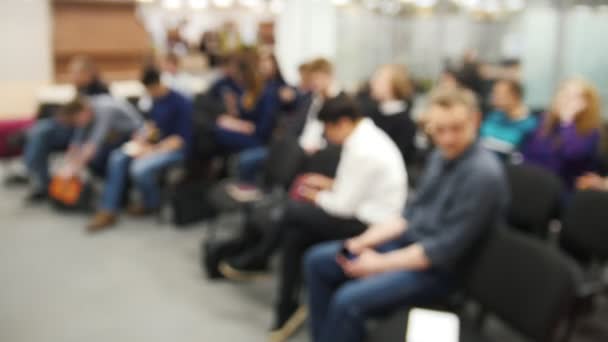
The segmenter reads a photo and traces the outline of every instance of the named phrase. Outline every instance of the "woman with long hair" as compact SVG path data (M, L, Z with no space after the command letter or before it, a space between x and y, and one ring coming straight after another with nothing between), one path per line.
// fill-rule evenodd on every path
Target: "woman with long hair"
M572 189L576 178L596 168L596 157L600 136L601 111L600 99L597 89L588 82L582 79L572 79L565 82L559 87L549 111L544 115L542 123L532 138L523 149L524 161L539 165L559 175L568 189Z
M222 115L217 119L214 134L215 141L222 152L233 153L247 149L265 145L271 137L279 105L276 94L271 88L266 86L264 78L259 67L259 57L255 52L247 51L238 55L236 62L238 72L237 81L244 91L236 100L235 112Z

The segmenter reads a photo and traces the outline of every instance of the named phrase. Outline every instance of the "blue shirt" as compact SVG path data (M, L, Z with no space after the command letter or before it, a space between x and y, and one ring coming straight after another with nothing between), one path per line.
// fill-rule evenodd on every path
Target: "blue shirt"
M502 155L506 155L518 150L526 139L534 132L538 125L538 120L535 116L530 115L520 120L513 120L501 111L494 111L489 114L481 126L480 134L483 145L490 150Z
M252 122L255 126L255 130L253 134L249 135L224 129L216 126L214 132L217 143L223 147L230 151L240 151L244 149L261 146L265 145L271 138L280 104L275 88L271 86L267 86L262 93L255 104L252 109L247 109L242 106L242 101L239 102L240 115L240 119Z
M172 90L171 90L164 96L153 100L153 105L150 111L150 118L161 132L161 139L174 135L180 136L183 140L184 144L184 151L189 152L192 146L193 138L193 123L192 119L193 105L189 99L182 95Z
M438 150L432 152L413 202L407 206L404 215L408 223L408 228L401 241L417 242L422 245L426 255L430 259L432 267L451 272L468 257L472 247L483 237L488 230L493 228L505 217L509 195L506 179L501 164L493 154L481 147L479 143L474 143L464 154L454 160L446 160Z

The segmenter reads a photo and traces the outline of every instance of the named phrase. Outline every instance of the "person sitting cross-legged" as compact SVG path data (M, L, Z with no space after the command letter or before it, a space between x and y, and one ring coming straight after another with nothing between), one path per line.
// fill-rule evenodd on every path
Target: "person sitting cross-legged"
M442 298L451 292L474 250L489 230L498 224L505 212L508 196L506 181L499 161L492 153L481 147L477 140L479 114L472 92L456 89L443 90L433 93L427 117L428 129L438 149L431 155L413 202L407 206L403 217L396 216L382 223L373 225L362 234L344 241L328 242L315 247L305 256L305 273L309 291L309 305L313 342L360 342L366 337L365 322L367 318L406 307L425 304Z
M160 73L154 69L145 70L142 82L153 99L153 106L150 113L151 120L122 148L113 152L110 158L107 171L107 182L102 196L100 208L87 227L90 232L95 232L112 226L117 220L117 213L120 207L129 175L144 199L142 205L131 205L128 211L134 215L142 215L156 210L160 205L160 191L157 177L160 172L168 167L185 161L192 141L192 102L185 97L163 85L160 80Z

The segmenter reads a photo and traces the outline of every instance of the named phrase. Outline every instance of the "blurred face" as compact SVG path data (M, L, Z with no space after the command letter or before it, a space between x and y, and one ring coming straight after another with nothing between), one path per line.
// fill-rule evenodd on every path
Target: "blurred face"
M580 84L576 82L569 82L564 84L558 92L556 98L555 106L562 115L562 117L574 117L587 108L588 104L585 95L584 87Z
M94 74L90 71L79 65L72 65L70 69L70 77L74 85L78 88L84 87L91 83L94 78Z
M309 71L305 70L301 70L299 71L300 79L300 88L305 91L309 91L312 89L311 82L311 76Z
M376 72L370 82L371 90L372 97L376 100L381 102L390 100L394 97L392 89L391 75L389 69L383 68Z
M451 108L446 108L436 105L431 107L427 115L428 131L436 145L446 159L454 159L459 157L475 141L478 127L478 120L477 116L473 114L463 105L458 105Z
M326 122L324 125L324 133L325 137L330 143L338 145L342 145L348 137L355 125L353 121L346 118L342 118L335 122Z
M455 75L449 72L444 72L441 76L439 80L439 86L446 88L457 88L459 87L459 83Z
M262 57L259 63L260 72L265 79L268 79L273 78L276 72L274 64L272 58L269 56L265 56L263 57Z
M499 82L494 86L492 94L492 102L494 107L500 110L508 113L510 110L519 105L519 99L512 92L508 84L503 82Z
M311 83L312 91L318 94L322 94L326 95L331 87L333 82L333 79L331 75L323 72L311 72Z

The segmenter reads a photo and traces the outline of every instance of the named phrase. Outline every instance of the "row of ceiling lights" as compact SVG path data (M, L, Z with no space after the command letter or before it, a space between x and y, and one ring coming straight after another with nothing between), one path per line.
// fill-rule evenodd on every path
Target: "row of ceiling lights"
M336 6L343 7L356 5L371 10L391 15L397 15L405 10L412 9L432 10L441 6L449 6L455 9L459 9L478 14L502 14L515 13L523 10L526 6L526 0L310 0L314 2L325 1L330 1ZM240 6L248 8L260 10L267 9L274 14L279 13L283 10L285 1L290 0L136 0L142 3L159 3L165 8L172 10L176 10L184 8L188 8L197 10L209 8L211 6L218 8L230 8L234 6ZM587 1L594 2L599 0L588 0Z
M154 3L158 2L165 8L171 10L177 10L187 8L198 10L205 9L213 6L217 8L230 8L236 5L238 5L249 8L260 9L266 7L271 11L276 13L281 12L284 6L284 0L268 0L270 1L262 0L157 0L136 0L141 3Z

